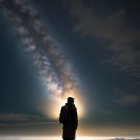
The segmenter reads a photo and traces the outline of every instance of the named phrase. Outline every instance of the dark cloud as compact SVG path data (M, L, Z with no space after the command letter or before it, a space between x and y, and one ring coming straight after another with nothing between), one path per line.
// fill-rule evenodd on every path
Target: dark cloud
M117 102L122 105L132 105L139 102L140 101L140 97L137 95L132 94L134 95L129 94L131 95L126 94L128 95L122 95L118 101Z
M98 109L97 112L99 112L99 113L107 116L111 116L115 115L111 112L104 109Z
M29 121L38 120L42 120L42 118L38 116L32 116L24 114L10 113L1 113L0 116L0 121Z
M0 126L12 126L10 125L15 126L28 126L39 125L58 124L58 123L59 122L55 121L48 120L44 117L33 115L24 114L12 113L6 113L2 112L1 114L0 112Z
M139 40L140 33L140 29L133 28L126 25L125 24L125 20L127 16L126 10L124 9L119 10L111 13L110 14L105 16L101 16L97 15L97 10L93 8L95 6L91 6L84 3L84 1L80 0L71 0L73 1L69 1L70 7L70 14L76 19L76 23L73 31L80 32L83 37L83 35L85 36L89 35L95 38L103 40L104 43L105 41L104 48L112 52L112 56L106 60L103 61L105 62L113 64L111 65L119 66L122 70L126 70L130 72L134 75L139 79L140 77L140 50L138 47L140 44L140 38ZM107 41L109 45L105 45Z
M135 90L134 86L131 86L129 87L124 88L116 89L114 93L116 94L117 97L118 95L118 99L116 101L117 104L124 106L128 106L129 107L137 104L140 103L139 89L136 88Z

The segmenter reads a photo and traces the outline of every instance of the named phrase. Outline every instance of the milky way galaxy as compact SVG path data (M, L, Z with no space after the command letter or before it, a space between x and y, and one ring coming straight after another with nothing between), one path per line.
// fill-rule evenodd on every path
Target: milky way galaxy
M54 45L52 40L45 28L36 11L24 0L1 0L0 3L3 8L6 12L6 14L10 20L21 41L21 42L26 49L28 53L32 58L35 66L41 77L42 81L42 83L47 89L50 93L52 95L55 97L63 99L65 97L78 93L77 90L77 84L76 79L70 67L70 65L64 57L60 51L60 49Z

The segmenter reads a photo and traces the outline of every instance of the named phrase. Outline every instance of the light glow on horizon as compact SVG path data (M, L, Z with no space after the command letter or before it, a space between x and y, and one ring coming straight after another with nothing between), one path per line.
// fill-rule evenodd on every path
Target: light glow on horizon
M43 136L0 136L0 140L4 140L2 139L9 140L13 140L17 139L22 140L62 140L61 136L47 136L49 137ZM105 136L103 137L95 136L97 137L93 136L78 136L80 137L77 136L76 140L107 140L119 138L121 139L122 138L129 140L128 139L130 140L133 139L140 139L140 137L125 137L121 136L123 137L119 136L113 137L109 137Z

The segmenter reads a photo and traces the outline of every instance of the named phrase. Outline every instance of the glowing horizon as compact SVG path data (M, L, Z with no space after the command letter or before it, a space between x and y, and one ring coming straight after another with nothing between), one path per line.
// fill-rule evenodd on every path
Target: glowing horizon
M4 139L2 138L9 140L17 138L23 140L39 140L37 139L44 140L62 140L61 135L60 137L58 136L47 136L49 137L43 136L0 136L0 140ZM121 138L126 139L128 140L129 138L130 140L133 139L137 139L135 138L140 139L140 137L127 137L121 136L111 137L107 136L109 137L103 136L105 137L91 136L80 136L75 139L77 140L98 140L96 139L101 140L117 139L115 138L123 139Z

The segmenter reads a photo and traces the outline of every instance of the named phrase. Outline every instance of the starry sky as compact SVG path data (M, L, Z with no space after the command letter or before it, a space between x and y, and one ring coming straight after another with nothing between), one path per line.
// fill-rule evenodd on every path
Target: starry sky
M49 104L52 100L55 105L55 100L61 94L65 94L78 87L80 89L77 100L82 98L82 104L76 108L84 108L84 113L79 122L79 133L83 135L140 135L140 58L140 51L139 47L140 43L140 1L138 0L79 0L45 0L37 1L29 0L28 2L24 0L0 0L0 134L61 134L61 127L56 120L48 115L55 109ZM60 132L57 131L59 127Z

